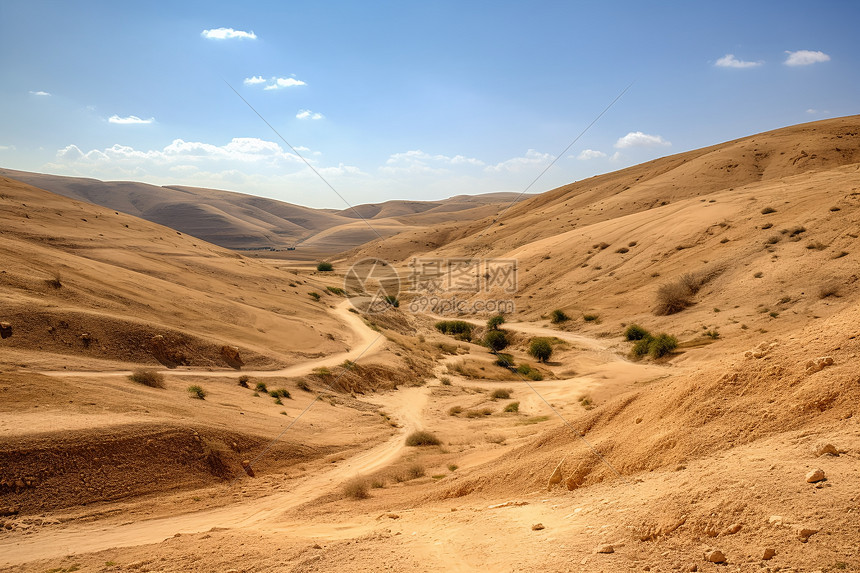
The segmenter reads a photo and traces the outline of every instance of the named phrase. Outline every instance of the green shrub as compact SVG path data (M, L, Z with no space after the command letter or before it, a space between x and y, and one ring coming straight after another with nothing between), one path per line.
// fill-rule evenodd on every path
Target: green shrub
M457 470L459 467L458 465L454 464L449 464L448 467L449 471L453 472Z
M570 317L563 311L559 309L554 309L551 313L550 317L551 323L556 324L564 322L570 320Z
M660 358L674 351L678 345L677 337L662 333L652 339L648 351L649 355L653 358Z
M511 390L507 389L495 389L491 394L491 398L495 400L496 399L510 399Z
M506 405L503 411L507 413L518 413L519 409L519 403L520 402L516 401L510 403Z
M531 356L532 356L540 362L546 362L551 356L553 352L553 348L551 342L546 338L539 337L531 340L528 351Z
M415 431L406 438L406 445L415 447L428 446L434 446L442 444L436 436L429 432L425 431Z
M327 262L323 261L318 263L316 269L317 267L317 271L325 272L329 272L333 270L333 265L329 262Z
M487 322L487 326L488 330L498 330L501 325L505 323L505 318L503 314L498 314L491 317Z
M255 389L257 392L268 393L267 385L263 382L261 381L256 383Z
M308 292L308 295L315 300L318 301L320 300L320 294L316 292Z
M283 388L280 389L269 391L269 395L274 398L291 398L291 395L289 391Z
M504 353L497 353L496 358L495 364L501 367L510 369L515 366L514 358L512 355Z
M201 386L197 385L192 385L187 388L187 390L191 395L192 398L203 400L206 397L207 393Z
M630 324L625 331L624 336L627 341L637 341L651 336L649 332L644 328L636 324Z
M442 376L441 378L440 376L440 382L442 385L449 386L452 384L450 378L446 376Z
M458 320L449 320L447 321L440 321L435 324L436 329L445 334L453 336L467 340L471 339L473 325L467 322Z
M515 371L524 377L529 379L533 381L539 381L543 379L543 377L539 370L533 368L527 364L520 364Z
M598 322L599 320L599 315L595 314L585 314L584 313L583 318L586 322Z
M346 291L342 288L339 287L327 286L326 289L333 294L341 296L346 295Z
M483 341L485 346L496 352L500 351L507 347L509 343L505 331L501 330L491 330L486 333Z
M309 392L312 390L306 380L298 380L296 383L296 387L299 389L304 391Z
M643 338L638 340L634 345L631 351L633 355L637 357L641 357L647 355L649 352L650 345L654 338L650 335Z
M154 370L148 369L137 369L129 377L129 379L135 382L149 387L158 388L165 388L164 380L164 376L160 373Z

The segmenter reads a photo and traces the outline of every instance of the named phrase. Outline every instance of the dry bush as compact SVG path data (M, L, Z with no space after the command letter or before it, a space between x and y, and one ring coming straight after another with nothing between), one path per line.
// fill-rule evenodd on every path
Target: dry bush
M725 270L719 266L695 273L686 273L673 282L661 285L657 291L657 304L653 312L658 315L670 315L681 311L693 304L693 298L703 286L713 280Z
M165 388L164 380L164 376L160 373L154 370L144 369L140 369L134 371L129 377L129 379L135 382L149 387L158 388Z
M432 433L425 431L415 431L406 438L406 446L435 446L441 444L440 440Z
M345 483L342 490L345 497L357 500L365 499L369 497L369 485L366 479L359 477L355 477Z
M410 479L416 479L422 477L426 475L426 471L424 466L416 463L411 465L407 468L406 472Z

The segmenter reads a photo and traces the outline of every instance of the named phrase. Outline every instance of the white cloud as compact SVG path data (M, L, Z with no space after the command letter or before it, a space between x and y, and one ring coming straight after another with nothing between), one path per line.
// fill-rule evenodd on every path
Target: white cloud
M412 150L390 155L385 165L379 168L381 172L392 175L413 174L442 174L449 173L452 167L469 166L482 167L486 164L479 159L468 157L462 155L450 156L439 154L433 155L420 150Z
M804 66L828 61L831 59L830 56L820 51L801 50L797 51L788 51L784 52L789 55L783 64L794 67L799 66Z
M610 161L616 162L622 160L623 156L620 152L617 151L610 157Z
M145 124L150 124L154 122L154 118L142 119L136 116L132 115L125 117L121 117L117 115L113 115L108 119L109 123L126 125Z
M580 160L587 160L606 157L606 153L596 150L588 149L584 149L576 158Z
M671 146L670 142L665 140L659 135L652 135L646 134L640 131L632 132L618 139L614 146L615 148L620 149L635 147Z
M254 31L248 32L240 30L235 30L232 28L221 28L205 30L200 34L205 38L219 40L230 39L258 39Z
M516 173L526 170L533 170L538 167L547 165L554 160L553 154L545 153L541 153L533 149L529 149L524 156L512 158L507 160L485 168L486 172L501 172L503 171Z
M43 97L49 96L52 95L48 92L39 90L40 91L32 91L32 90L28 92L32 95Z
M245 78L243 83L246 85L254 85L262 83L265 83L267 80L261 76L253 76L249 78Z
M310 110L305 109L301 109L296 115L296 119L304 119L319 120L324 118L324 114L313 112Z
M0 145L0 151L12 151L16 150L16 146L14 145Z
M307 85L305 81L298 80L292 77L288 78L279 78L275 77L277 78L272 78L272 82L263 89L268 90L274 90L284 88Z
M756 67L760 66L764 63L761 61L745 61L737 59L733 54L727 54L716 61L715 65L719 67L735 68L740 69Z

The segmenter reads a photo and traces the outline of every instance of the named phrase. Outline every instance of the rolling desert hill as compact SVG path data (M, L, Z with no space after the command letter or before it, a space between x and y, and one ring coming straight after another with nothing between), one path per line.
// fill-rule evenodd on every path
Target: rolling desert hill
M860 377L857 366L860 355L860 115L785 128L665 158L563 187L518 203L500 217L484 204L457 222L433 220L433 208L398 203L362 206L373 224L392 224L400 215L422 224L333 257L335 272L287 271L282 261L250 259L139 219L3 179L0 287L0 323L12 316L14 331L0 345L0 571L199 571L860 571ZM369 255L385 258L406 274L411 257L493 257L517 260L516 292L454 293L466 301L510 297L517 305L500 326L507 344L502 353L489 352L487 314L439 315L408 291L380 315L349 308L336 290L351 261ZM153 353L113 340L148 340L161 331L192 358L192 365L163 370L164 389L133 384L122 369L153 363ZM221 344L238 346L248 362L246 387L237 384L239 372L217 362ZM361 220L320 232L360 234ZM540 338L553 352L541 362L532 350ZM185 389L193 380L209 393L200 401ZM439 320L461 319L450 332Z
M406 230L413 230L431 222L469 220L486 216L517 197L511 193L495 193L473 196L461 196L439 201L390 201L380 204L359 205L353 210L314 209L271 199L227 191L183 186L159 186L127 181L104 181L0 169L1 175L71 198L99 205L172 228L226 248L242 250L259 249L284 249L299 244L317 255L341 252L382 236L390 236ZM358 215L375 221L372 230L364 223L355 225Z

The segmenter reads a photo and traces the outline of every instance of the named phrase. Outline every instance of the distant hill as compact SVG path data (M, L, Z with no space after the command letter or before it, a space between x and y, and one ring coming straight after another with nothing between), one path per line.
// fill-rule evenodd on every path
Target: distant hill
M353 210L314 209L271 199L229 191L182 186L159 186L129 181L103 181L95 179L59 176L6 169L0 169L0 175L71 198L102 206L172 228L226 248L237 249L283 249L298 244L324 252L341 252L382 236L386 237L408 230L414 230L426 224L479 219L499 210L518 198L515 193L496 193L472 196L462 195L439 201L390 201L378 204L359 205ZM360 217L374 221L372 230Z

